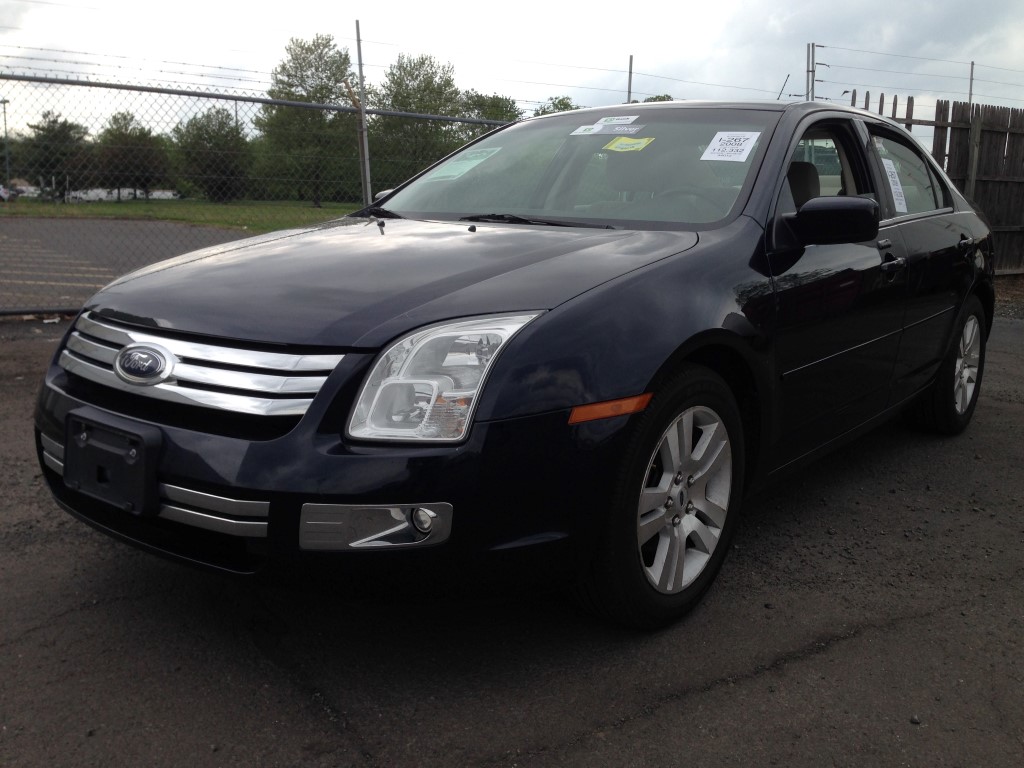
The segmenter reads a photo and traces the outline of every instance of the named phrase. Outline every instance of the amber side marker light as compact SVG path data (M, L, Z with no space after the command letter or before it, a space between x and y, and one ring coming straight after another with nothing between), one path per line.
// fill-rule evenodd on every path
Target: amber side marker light
M654 393L646 393L637 396L579 406L572 409L569 420L569 425L636 413L645 410Z

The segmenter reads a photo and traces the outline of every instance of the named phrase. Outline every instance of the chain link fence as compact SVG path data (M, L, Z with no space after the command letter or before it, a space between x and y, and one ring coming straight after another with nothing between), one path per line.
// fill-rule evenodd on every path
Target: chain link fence
M202 92L0 74L0 98L4 122L0 217L0 314L76 311L96 289L128 271L174 255L263 232L317 223L359 209L374 191L390 188L477 136L502 123L490 120L367 110L366 123L353 107L294 102Z

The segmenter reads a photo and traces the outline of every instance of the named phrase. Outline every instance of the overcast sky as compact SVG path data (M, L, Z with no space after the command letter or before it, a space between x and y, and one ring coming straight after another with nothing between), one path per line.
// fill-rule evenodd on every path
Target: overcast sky
M805 92L806 44L817 43L817 96L846 101L843 90L871 91L875 110L879 92L917 97L916 116L929 118L935 98L967 99L971 60L975 61L974 101L1024 108L1024 14L1021 0L978 0L968 3L945 0L861 0L854 2L795 0L736 0L732 2L583 2L448 3L398 0L369 4L326 2L237 3L212 0L0 0L0 73L71 76L87 72L93 79L193 87L242 87L262 94L290 38L309 39L318 33L330 34L356 58L355 23L360 19L366 80L377 83L398 54L428 54L453 65L458 86L513 97L527 113L550 96L569 95L580 105L599 106L627 100L629 56L633 55L633 98L667 93L677 98L773 98Z

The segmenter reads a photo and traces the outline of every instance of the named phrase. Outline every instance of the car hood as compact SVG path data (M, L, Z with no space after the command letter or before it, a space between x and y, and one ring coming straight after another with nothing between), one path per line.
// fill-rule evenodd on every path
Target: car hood
M340 347L375 348L412 327L461 316L550 309L606 281L696 245L697 235L686 232L607 230L514 225L466 224L398 220L343 219L313 228L274 233L205 249L147 267L122 277L95 295L86 307L105 317L168 330L268 343Z

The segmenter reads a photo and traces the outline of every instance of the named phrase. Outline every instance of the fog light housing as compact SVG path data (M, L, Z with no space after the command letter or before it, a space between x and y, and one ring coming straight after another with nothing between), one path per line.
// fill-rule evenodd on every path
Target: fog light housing
M413 510L411 517L411 522L418 532L425 535L430 533L434 523L435 513L422 507L418 507Z

